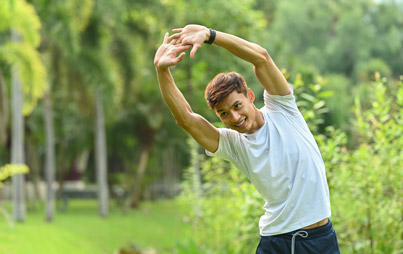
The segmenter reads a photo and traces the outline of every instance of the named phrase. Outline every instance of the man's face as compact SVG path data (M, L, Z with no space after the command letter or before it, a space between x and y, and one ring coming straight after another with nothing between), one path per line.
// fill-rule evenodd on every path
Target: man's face
M253 103L255 97L251 89L248 89L248 93L246 97L243 93L239 93L236 91L234 91L228 95L219 103L214 107L214 109L217 115L226 126L241 133L252 133L256 131L260 126L256 127L256 115L257 111Z

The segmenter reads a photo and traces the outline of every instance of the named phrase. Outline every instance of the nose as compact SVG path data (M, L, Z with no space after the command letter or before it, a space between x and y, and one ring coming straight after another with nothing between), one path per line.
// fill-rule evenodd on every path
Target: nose
M241 117L241 116L238 112L234 111L232 111L231 114L231 122L234 123L238 123Z

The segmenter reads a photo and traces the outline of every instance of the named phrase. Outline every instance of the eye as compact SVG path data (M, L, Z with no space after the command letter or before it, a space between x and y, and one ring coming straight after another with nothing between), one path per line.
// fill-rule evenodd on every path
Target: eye
M242 106L241 103L239 103L235 105L234 108L237 109L238 109Z
M219 115L222 117L225 117L229 114L227 112L223 112Z

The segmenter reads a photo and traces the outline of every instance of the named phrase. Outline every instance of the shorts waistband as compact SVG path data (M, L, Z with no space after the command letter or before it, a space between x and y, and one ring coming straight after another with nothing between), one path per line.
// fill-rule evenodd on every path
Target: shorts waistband
M296 232L306 231L308 234L307 239L319 238L320 237L328 234L332 232L333 232L333 227L331 222L330 219L329 219L327 224L315 228L307 229L300 229L290 232L278 235L271 236L274 237L278 237L286 239L292 239L294 234L298 233ZM297 238L297 240L302 240L302 238Z

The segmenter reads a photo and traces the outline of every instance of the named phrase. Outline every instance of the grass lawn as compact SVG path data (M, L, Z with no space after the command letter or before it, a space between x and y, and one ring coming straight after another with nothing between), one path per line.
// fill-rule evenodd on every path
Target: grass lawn
M150 248L155 249L157 254L166 253L172 253L177 241L187 240L191 230L191 226L183 221L188 211L184 206L175 201L161 201L150 203L143 203L140 209L131 211L124 215L120 208L112 207L109 216L103 219L98 216L97 203L92 201L71 200L68 209L65 213L57 211L54 222L48 224L44 219L44 209L28 210L25 223L16 223L14 229L9 226L4 217L0 213L0 254L7 254L73 254L112 254L121 247L133 244L142 248ZM10 207L6 206L7 210L11 211Z

